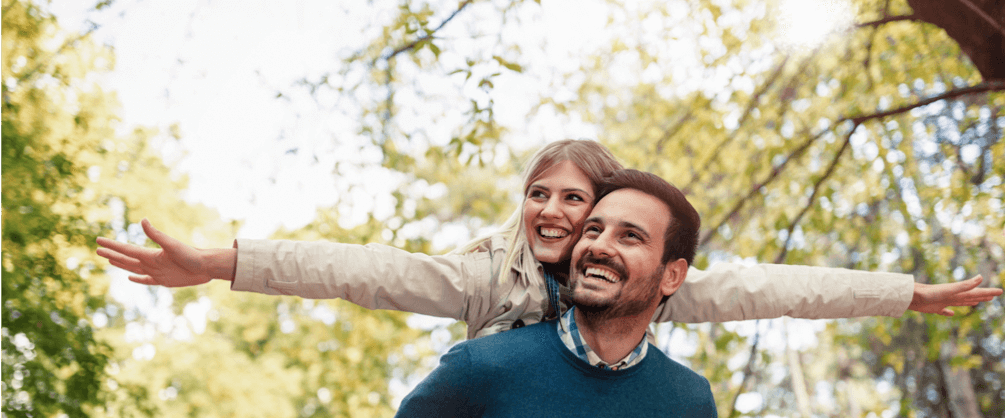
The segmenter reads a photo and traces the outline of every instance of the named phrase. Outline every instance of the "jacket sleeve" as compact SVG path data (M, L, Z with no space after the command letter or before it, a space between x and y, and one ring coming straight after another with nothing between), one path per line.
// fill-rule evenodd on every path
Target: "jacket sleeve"
M468 417L481 416L484 411L484 406L477 396L484 392L485 385L482 379L488 374L473 367L466 345L462 343L454 347L440 359L440 365L435 369L408 395L403 399L395 416L400 417Z
M231 290L247 291L273 295L291 295L315 299L340 298L369 309L389 309L464 320L473 315L482 315L489 307L487 287L491 281L491 260L488 252L476 252L467 254L434 256L408 252L392 247L377 244L359 245L324 242L305 242L274 240L242 240L237 241L238 255L236 274Z
M862 317L867 316L901 316L907 309L913 296L914 281L911 275L894 273L872 272L835 268L769 264L747 266L730 263L718 263L708 270L689 269L685 282L655 313L654 322L678 322L693 323L775 318L785 316L810 319Z

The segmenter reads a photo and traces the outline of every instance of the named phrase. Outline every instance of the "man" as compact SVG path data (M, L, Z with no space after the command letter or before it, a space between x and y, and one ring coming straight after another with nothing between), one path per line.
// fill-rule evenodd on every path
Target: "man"
M647 416L716 417L716 411L708 380L670 359L646 341L646 329L659 303L674 293L683 282L696 250L699 216L680 191L655 175L634 170L621 170L614 173L601 188L598 201L584 224L582 238L573 250L570 277L574 307L557 321L543 322L512 331L461 343L444 355L439 366L401 403L398 416Z

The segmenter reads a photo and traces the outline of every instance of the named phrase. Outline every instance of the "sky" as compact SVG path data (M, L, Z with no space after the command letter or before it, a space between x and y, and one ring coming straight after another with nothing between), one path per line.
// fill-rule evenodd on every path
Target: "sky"
M90 2L65 0L52 2L50 7L66 28L82 27L86 18L100 25L93 38L116 49L116 69L104 77L104 85L116 91L121 102L122 132L129 132L135 126L154 126L162 131L161 151L169 164L190 178L185 199L215 208L223 218L245 222L239 234L242 238L265 238L280 225L293 230L313 220L317 209L335 206L341 193L349 192L331 173L340 148L331 140L356 141L354 121L315 104L312 98L302 95L277 100L276 93L293 91L292 86L303 77L310 79L340 66L340 59L357 50L366 41L365 22L388 20L365 2L301 0L291 2L179 0L168 2L117 0L105 11L89 12ZM606 21L599 2L549 0L536 11L539 25L529 27L522 42L547 41L547 53L523 58L539 67L569 70L579 66L574 57L602 39ZM536 114L533 123L526 122L535 91L547 88L539 82L512 81L495 98L499 121L513 132L509 140L525 139L530 147L565 137L597 137L593 127ZM793 1L783 39L805 44L821 37L821 29L834 25L836 0ZM349 225L364 221L368 212L381 211L378 199L359 196L344 214ZM360 175L372 180L364 187L371 196L388 195L396 184L392 175L375 170ZM178 142L166 138L172 126L177 126L182 138ZM314 151L322 160L314 163L310 152L288 153L292 149Z
M90 11L92 1L56 0L48 5L65 29L81 29L88 19L99 25L93 39L115 48L116 68L101 79L106 88L116 92L121 103L122 133L139 126L157 127L161 132L156 145L175 174L190 178L184 199L216 209L224 219L243 221L239 238L266 238L278 228L297 229L313 220L317 210L338 205L344 226L365 221L367 214L390 213L390 193L402 178L377 167L357 174L369 180L351 196L347 185L358 179L336 179L331 170L339 158L367 158L347 155L344 150L365 139L356 135L356 120L319 105L310 96L292 94L277 100L277 91L290 92L296 82L338 68L342 59L362 46L370 34L365 31L366 21L388 19L365 1L300 0L287 2L222 0L117 1L101 12ZM547 49L521 58L549 71L573 70L580 65L575 57L603 40L606 21L600 1L545 0L531 18L541 23L528 27L521 41L536 45L547 39ZM563 138L596 138L596 128L574 120L560 120L546 113L528 115L534 100L551 86L531 73L525 79L502 79L494 97L499 121L511 131L509 140L530 147ZM138 341L150 340L157 331L183 338L202 332L210 305L203 299L183 309L188 326L180 327L170 310L171 296L168 290L140 291L118 274L112 287L113 297L143 311L150 321L128 332ZM829 0L794 0L785 7L783 43L806 48L840 23L841 2ZM770 333L765 344L784 347L787 335L812 335L819 322L792 321L790 334ZM434 231L434 245L444 249L469 239L469 231ZM134 358L153 359L152 344L138 346ZM754 334L755 324L735 324L742 333ZM428 328L443 325L434 321L415 321L414 326ZM687 341L668 341L687 356ZM174 125L181 136L176 141L167 134ZM811 345L815 342L794 338L795 346ZM573 94L560 89L548 93L557 96ZM757 399L743 401L744 405L756 405ZM676 86L696 89L702 86Z

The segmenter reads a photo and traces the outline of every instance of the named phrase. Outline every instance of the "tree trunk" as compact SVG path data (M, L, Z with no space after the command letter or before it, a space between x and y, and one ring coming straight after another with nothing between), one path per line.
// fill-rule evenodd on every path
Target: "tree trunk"
M1005 0L907 0L917 19L937 26L945 30L947 34L957 42L962 50L971 60L985 81L1005 80Z
M980 410L977 403L969 370L961 367L951 367L951 361L956 351L954 343L946 341L941 348L941 356L939 363L943 376L945 388L949 398L947 400L949 409L953 418L978 418L982 417Z
M798 352L790 346L789 342L786 340L786 353L789 365L792 385L800 413L804 418L811 418L811 406L802 368ZM787 339L792 338L789 334L789 318L785 317L783 322Z

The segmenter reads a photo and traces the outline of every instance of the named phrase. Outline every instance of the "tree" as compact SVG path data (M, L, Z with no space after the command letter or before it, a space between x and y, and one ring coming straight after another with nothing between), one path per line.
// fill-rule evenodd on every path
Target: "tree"
M596 124L600 137L627 165L652 171L684 187L705 219L700 267L713 260L753 257L758 260L909 272L922 282L942 282L981 272L992 286L1001 286L1002 165L1003 89L999 74L1002 16L998 1L964 2L960 7L921 1L856 1L851 26L812 49L789 48L773 38L784 9L775 1L610 3L605 8L610 38L570 71L539 67L532 59L539 51L505 34L534 26L535 2L463 2L456 4L403 4L370 45L351 57L337 73L307 83L312 88L370 92L373 102L361 102L363 130L384 153L386 167L408 171L446 159L482 163L495 160L508 133L495 118L494 83L521 74L552 81L535 110ZM758 333L748 339L720 326L687 328L694 338L709 345L693 359L719 387L721 412L740 415L734 404L740 394L753 390L771 401L752 413L807 411L814 380L831 382L828 396L849 400L830 413L881 412L897 401L900 415L913 410L924 416L965 416L970 413L1000 414L1001 372L1001 301L995 301L978 310L961 310L954 319L908 317L898 320L837 321L824 334L837 343L811 355L840 366L841 374L783 378L792 389L771 389L780 382L765 372L779 364L797 374L803 353L779 357L758 347ZM416 113L455 127L450 141L430 136L425 125L395 123ZM895 390L857 405L856 381L888 381ZM436 114L441 98L456 96L468 103L459 119L456 108ZM436 76L448 78L448 89L422 90L423 79ZM741 368L724 367L730 357L746 355L749 361ZM399 97L419 97L420 109ZM347 77L356 71L369 77ZM363 80L346 86L345 79Z
M109 387L107 367L115 356L111 345L97 335L91 319L93 314L105 310L108 282L94 253L96 236L115 230L126 236L124 217L131 209L147 214L174 213L178 219L202 219L208 212L203 208L188 206L169 191L180 190L183 182L174 180L160 158L151 152L148 143L157 133L142 128L125 135L117 134L117 100L96 83L95 75L111 68L115 60L109 49L89 41L90 30L80 33L65 33L45 8L29 1L10 0L3 3L2 163L3 167L3 247L2 410L6 416L55 416L61 413L76 417L98 415L119 390L124 399L123 409L150 413L143 389L129 385ZM141 184L161 184L157 193Z
M336 216L326 212L303 231L281 232L277 237L387 242L413 250L430 251L424 232L453 221L473 231L499 220L512 206L515 169L526 145L516 145L540 113L564 122L584 121L629 166L652 171L683 187L705 218L699 267L718 260L744 259L907 272L924 282L942 282L982 272L990 285L1001 286L1003 258L1002 209L1003 101L997 54L1002 16L996 1L961 0L966 13L944 13L942 3L919 0L856 0L852 25L810 49L789 48L776 35L787 8L775 1L609 2L599 6L608 26L604 36L585 54L569 55L577 65L550 66L549 55L565 55L537 37L529 40L511 34L538 30L543 4L523 1L465 2L375 2L383 11L364 33L370 40L331 72L288 88L345 98L354 105L332 110L351 112L368 144L359 151L378 151L382 169L398 172L406 180L394 198L395 214L351 230L339 229ZM781 329L792 332L799 324L775 323L664 327L698 347L688 361L713 382L722 415L813 414L850 417L869 413L932 416L1001 415L1002 307L998 299L977 309L960 309L955 318L871 319L827 322L814 349L770 348L769 339ZM349 305L227 295L218 288L173 293L175 314L206 297L221 320L209 322L203 335L190 341L160 337L148 344L158 353L187 353L146 362L127 359L135 344L124 340L120 329L109 330L103 350L120 371L114 380L151 395L153 407L175 414L221 415L251 413L228 385L267 375L267 381L239 392L276 406L276 414L315 416L347 414L362 407L376 415L391 414L386 382L404 380L430 365L406 354L438 350L408 350L408 340L432 346L433 336L406 330L404 315L363 311ZM520 127L500 121L500 91L522 83L539 98ZM8 217L16 216L4 195L4 303L7 310L8 252ZM4 107L4 186L8 183L8 130L8 107ZM22 3L4 5L5 60L18 57L8 53L8 14ZM453 188L444 198L428 191L443 184ZM195 227L181 222L165 229L177 234ZM4 340L5 354L17 348L15 335ZM4 357L5 383L16 367ZM336 167L337 176L355 172L346 164ZM107 405L120 409L121 389ZM739 408L738 399L761 399ZM383 331L364 333L361 324Z

